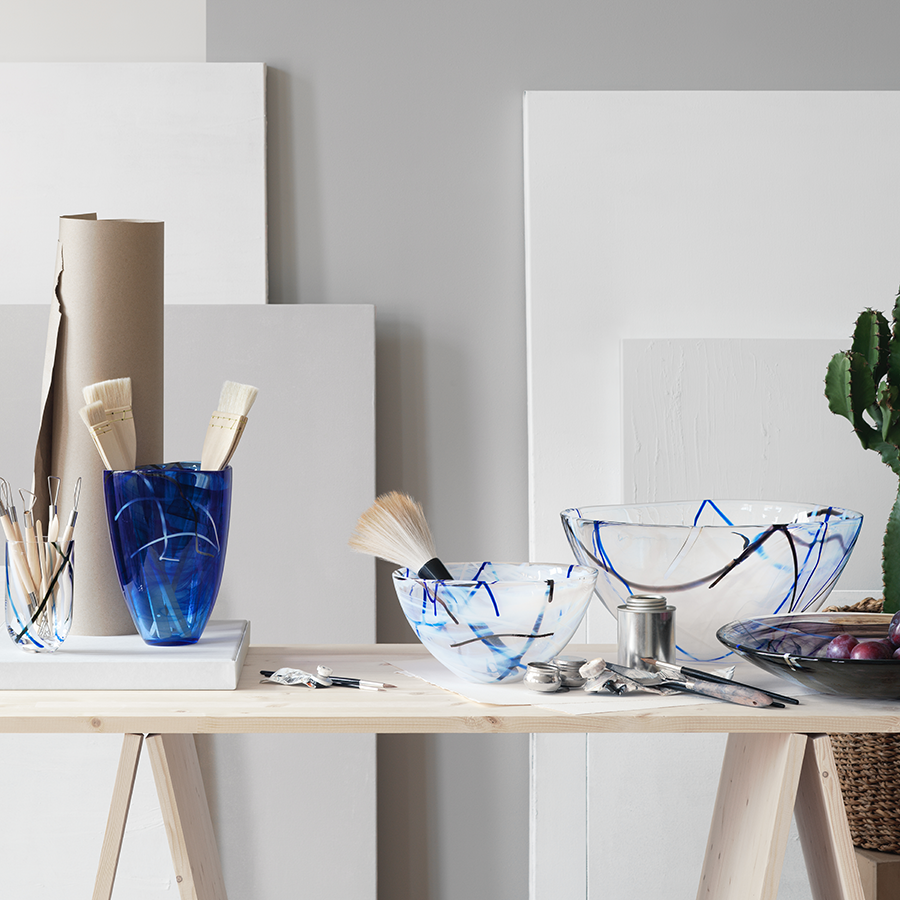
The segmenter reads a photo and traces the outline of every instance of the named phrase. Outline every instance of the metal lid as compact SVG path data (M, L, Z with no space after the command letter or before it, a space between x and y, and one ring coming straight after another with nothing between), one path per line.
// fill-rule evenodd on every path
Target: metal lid
M638 612L648 612L661 610L665 610L667 606L667 597L657 594L639 594L626 597L625 608Z

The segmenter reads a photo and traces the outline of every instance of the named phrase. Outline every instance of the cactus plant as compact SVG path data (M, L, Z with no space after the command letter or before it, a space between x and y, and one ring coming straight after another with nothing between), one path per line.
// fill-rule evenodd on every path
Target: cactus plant
M851 349L834 354L828 365L825 383L825 394L831 411L848 419L863 447L878 452L886 465L900 478L900 349L900 292L893 309L891 326L882 312L865 309L856 320ZM900 611L900 487L889 516L883 541L882 568L885 612Z

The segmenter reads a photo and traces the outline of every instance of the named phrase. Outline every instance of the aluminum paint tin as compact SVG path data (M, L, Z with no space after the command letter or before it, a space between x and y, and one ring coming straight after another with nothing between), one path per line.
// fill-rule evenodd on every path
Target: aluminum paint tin
M617 627L618 661L620 665L641 669L648 669L641 659L647 657L675 664L675 607L668 605L665 596L653 594L643 594L628 597L625 604L617 607Z

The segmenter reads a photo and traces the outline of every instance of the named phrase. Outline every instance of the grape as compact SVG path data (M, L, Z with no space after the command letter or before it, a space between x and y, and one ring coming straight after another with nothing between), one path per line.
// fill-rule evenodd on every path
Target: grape
M900 611L894 614L888 628L888 638L894 646L900 646Z
M839 659L847 659L851 658L851 652L858 643L857 639L851 634L847 633L843 633L834 638L826 647L824 655L828 658Z
M879 640L867 640L858 643L851 652L850 659L889 659L890 655L883 641Z

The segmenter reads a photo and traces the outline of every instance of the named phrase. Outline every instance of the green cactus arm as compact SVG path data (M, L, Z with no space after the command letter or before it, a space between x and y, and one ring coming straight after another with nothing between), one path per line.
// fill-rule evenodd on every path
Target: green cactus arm
M900 444L900 412L897 401L899 392L897 388L890 385L887 381L882 381L877 388L877 415L873 408L869 411L881 431L882 439L888 443Z
M894 387L900 389L900 292L898 292L892 315L892 339L890 344L888 378L888 383Z
M853 425L858 438L865 449L881 439L881 435L864 420L863 413L876 404L876 389L871 370L865 358L850 351L843 351L834 355L828 365L825 382L825 393L831 411L848 419Z
M879 453L884 464L888 466L900 478L900 449L895 443L885 442L875 442L867 449L872 449Z
M876 384L888 373L891 356L891 328L885 316L879 311L868 309L860 314L855 325L852 342L851 352L858 354L866 360L872 372Z
M900 487L889 517L884 538L882 564L884 596L884 612L894 613L900 610Z

